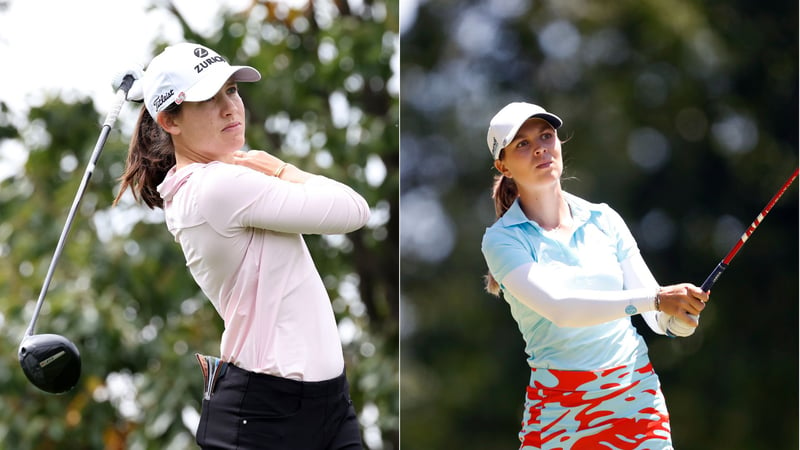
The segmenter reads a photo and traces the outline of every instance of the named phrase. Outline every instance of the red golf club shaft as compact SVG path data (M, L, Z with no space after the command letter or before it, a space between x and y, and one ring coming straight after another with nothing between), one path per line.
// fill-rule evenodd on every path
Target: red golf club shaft
M750 236L769 212L777 201L783 194L798 176L798 168L796 168L793 173L771 200L751 224L738 241L702 284L701 289L706 292L710 290L712 286L727 267L730 262Z

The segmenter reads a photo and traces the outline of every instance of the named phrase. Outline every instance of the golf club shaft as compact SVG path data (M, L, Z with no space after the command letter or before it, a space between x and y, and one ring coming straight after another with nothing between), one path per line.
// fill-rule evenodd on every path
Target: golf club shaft
M91 155L72 205L69 211L46 275L30 322L25 334L32 335L54 272L56 266L62 252L74 218L100 155L112 127L115 122L126 99L127 92L130 88L134 80L132 76L127 76L118 90L113 104L105 119L100 135Z
M702 284L701 288L704 292L708 292L723 272L728 266L730 262L769 212L777 201L794 181L798 175L798 168L795 168L794 172L751 224L738 241Z

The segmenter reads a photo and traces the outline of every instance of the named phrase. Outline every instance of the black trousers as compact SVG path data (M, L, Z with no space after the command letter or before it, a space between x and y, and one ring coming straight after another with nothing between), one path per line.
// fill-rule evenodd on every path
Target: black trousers
M303 382L247 371L229 364L217 381L209 400L203 399L201 417L196 436L196 442L202 449L211 450L233 449L246 450L361 450L362 446L358 421L349 393L349 385L344 374L331 380L316 382Z

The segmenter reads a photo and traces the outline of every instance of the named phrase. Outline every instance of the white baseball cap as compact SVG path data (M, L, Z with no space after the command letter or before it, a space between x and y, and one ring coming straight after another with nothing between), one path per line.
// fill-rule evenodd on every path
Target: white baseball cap
M522 124L529 119L534 117L543 119L552 125L554 129L558 129L563 123L559 117L547 111L540 106L533 104L522 102L512 102L503 108L491 119L487 136L487 143L492 155L495 160L499 159L500 151L505 147L513 140Z
M158 112L165 110L168 106L186 101L203 101L213 97L231 76L236 82L254 82L260 80L261 76L257 70L248 66L232 66L216 52L202 45L191 43L180 43L168 47L161 53L152 59L141 80L145 105L151 116L155 119Z

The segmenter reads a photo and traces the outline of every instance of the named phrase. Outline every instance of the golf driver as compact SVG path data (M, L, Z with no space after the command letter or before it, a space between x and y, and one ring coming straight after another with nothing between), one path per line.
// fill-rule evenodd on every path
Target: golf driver
M100 154L111 129L117 118L128 92L136 78L137 70L123 73L114 103L103 124L100 136L94 148L63 228L45 278L29 325L21 341L18 354L21 367L30 382L43 391L54 394L62 394L76 386L81 374L81 360L79 351L73 342L63 336L55 334L34 334L34 329L56 266L61 254L68 234L81 200Z

